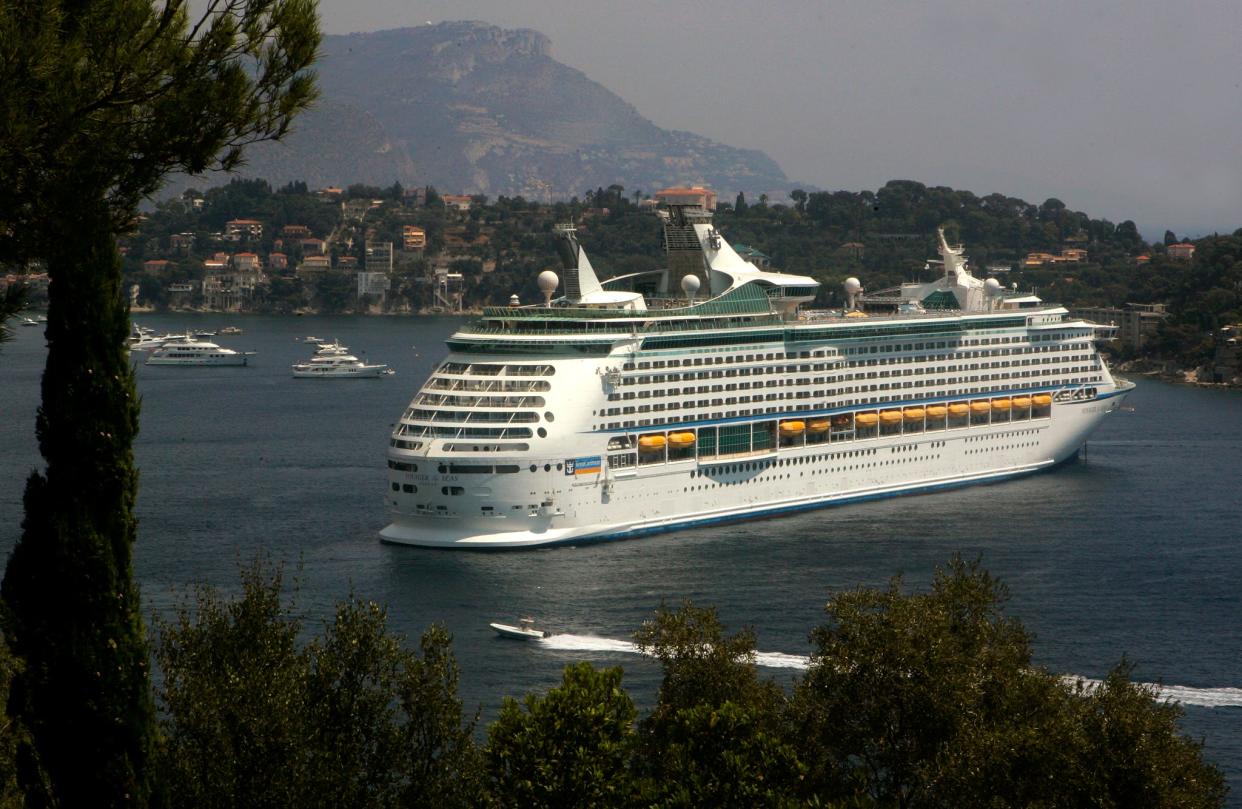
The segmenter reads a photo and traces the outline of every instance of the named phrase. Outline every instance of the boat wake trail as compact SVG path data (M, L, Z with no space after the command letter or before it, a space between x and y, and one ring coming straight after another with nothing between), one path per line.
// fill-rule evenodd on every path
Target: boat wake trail
M554 634L536 642L544 648L566 651L589 651L631 654L641 654L636 644L630 641L586 635ZM757 652L756 657L757 665L768 668L788 668L804 670L809 666L809 657L778 652Z
M1160 698L1185 705L1214 708L1223 707L1242 707L1242 688L1223 687L1219 688L1205 688L1175 685L1165 685L1141 683L1155 689ZM1083 681L1089 688L1101 685L1103 681L1069 675L1062 678L1067 682Z
M1242 707L1242 688L1203 688L1175 685L1163 685L1151 684L1161 698L1186 705L1212 708L1227 707ZM631 641L588 635L554 634L534 642L543 648L565 651L616 653L637 655L641 654L636 644ZM810 657L778 652L757 652L756 663L760 667L805 670L809 667ZM1098 686L1101 681L1068 675L1064 679L1071 683L1080 680L1089 686Z

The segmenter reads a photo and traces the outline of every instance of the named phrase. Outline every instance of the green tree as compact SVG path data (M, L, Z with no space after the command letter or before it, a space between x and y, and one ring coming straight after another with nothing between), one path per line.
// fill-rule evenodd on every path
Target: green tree
M246 0L209 2L201 22L191 29L186 3L110 0L85 4L55 1L0 3L0 88L7 112L0 119L0 173L8 186L0 201L0 263L42 258L51 278L46 336L48 352L36 429L46 469L28 478L22 534L9 560L3 582L6 627L14 652L24 659L16 710L31 733L31 752L48 772L51 790L24 781L32 805L144 806L149 795L153 721L148 654L131 567L136 479L131 447L138 425L138 403L125 344L129 327L116 235L131 228L139 202L158 188L170 171L198 172L237 165L248 142L280 137L313 96L313 78L306 72L320 41L313 0Z
M211 588L198 588L194 601L181 604L173 621L157 621L158 639L154 652L164 680L159 692L165 740L159 762L160 778L172 806L234 807L239 796L246 796L249 805L259 807L295 806L302 797L307 775L298 754L304 744L301 720L305 716L307 669L296 648L301 625L282 596L282 574L268 573L257 565L242 573L242 594L228 601Z
M473 723L463 723L450 635L435 626L422 635L420 657L388 630L385 609L353 598L337 606L334 619L300 649L297 637L304 631L291 599L285 598L280 571L266 572L259 564L243 572L241 596L228 601L209 588L200 588L193 602L181 605L174 620L161 623L156 655L165 678L160 693L165 741L159 766L171 806L218 807L315 807L476 806L481 798L481 758L472 738Z
M781 720L786 696L773 681L759 679L755 662L755 636L748 628L728 636L714 609L698 608L687 600L675 611L661 605L653 618L645 622L634 637L641 652L660 661L663 673L657 706L642 724L640 770L645 777L647 793L661 805L764 806L782 805L791 801L802 772L795 750L784 741L785 730Z
M666 721L660 749L651 751L661 759L656 775L648 780L646 794L656 805L668 807L769 807L801 805L796 792L804 770L793 746L761 716L758 720L746 709L730 700L716 706L704 704L681 710Z
M627 804L635 791L628 767L633 745L635 709L628 695L621 688L622 671L618 667L597 672L588 662L565 667L562 684L543 696L527 695L523 704L507 697L496 722L489 728L486 756L495 800L502 806L528 807L615 806Z
M1224 790L1221 774L1201 759L1201 746L1176 733L1177 708L1155 701L1151 692L1127 682L1128 668L1120 667L1099 689L1073 685L1030 663L1030 636L1017 620L1003 614L1007 590L977 565L956 558L938 572L928 594L903 594L899 577L885 590L862 589L835 596L825 608L830 622L811 633L815 649L807 676L797 685L791 707L792 740L809 769L805 795L829 802L858 802L899 807L951 807L967 805L1221 806Z

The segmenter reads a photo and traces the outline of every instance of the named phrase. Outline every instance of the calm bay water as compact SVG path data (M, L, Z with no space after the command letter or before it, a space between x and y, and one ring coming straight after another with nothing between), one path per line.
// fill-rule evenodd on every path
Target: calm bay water
M148 611L166 611L197 582L234 590L239 566L262 554L299 572L299 604L313 626L349 593L388 604L392 626L413 639L431 622L443 623L454 635L465 701L492 718L502 697L554 686L565 663L581 659L625 667L627 684L642 703L652 699L659 672L622 642L663 601L715 605L728 626L753 625L762 650L802 656L830 592L862 585L880 585L898 573L920 588L954 552L977 557L1012 590L1011 611L1036 633L1036 661L1066 673L1099 678L1124 655L1137 664L1137 679L1187 688L1170 692L1186 703L1185 731L1206 741L1208 755L1226 771L1235 793L1230 804L1242 806L1242 518L1237 467L1242 456L1242 394L1142 382L1126 403L1134 409L1112 415L1090 442L1085 462L999 485L854 505L763 521L677 532L633 541L517 553L458 553L381 545L376 533L385 523L385 449L391 425L445 351L442 341L458 321L446 318L291 318L149 315L136 320L157 330L239 325L245 334L218 338L223 345L259 352L248 368L136 368L144 408L136 453L141 470L140 539L134 560ZM22 488L27 474L40 463L32 430L45 352L41 329L22 328L0 352L0 551L6 555L20 532ZM398 375L376 380L292 380L288 365L311 354L296 338L309 334L341 340L361 356L393 365ZM496 639L486 623L528 612L564 637L556 644L520 644ZM788 678L793 670L773 668L774 677Z

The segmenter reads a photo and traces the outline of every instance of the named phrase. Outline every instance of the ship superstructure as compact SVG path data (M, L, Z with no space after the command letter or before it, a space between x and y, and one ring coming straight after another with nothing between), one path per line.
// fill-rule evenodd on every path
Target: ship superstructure
M820 289L816 279L756 268L731 248L702 209L674 207L662 212L667 267L600 282L571 226L557 228L564 277L546 270L539 278L543 304L492 307L448 339L449 354L418 392L393 431L388 454L391 523L380 534L389 542L442 547L501 548L631 537L679 528L997 480L1046 469L1073 456L1106 413L1116 409L1132 385L1111 376L1094 344L1104 328L1069 316L1067 310L972 276L962 250L938 236L943 273L936 279L868 298L855 278L845 281L846 308L826 312L806 309ZM862 305L890 304L891 312L860 311Z

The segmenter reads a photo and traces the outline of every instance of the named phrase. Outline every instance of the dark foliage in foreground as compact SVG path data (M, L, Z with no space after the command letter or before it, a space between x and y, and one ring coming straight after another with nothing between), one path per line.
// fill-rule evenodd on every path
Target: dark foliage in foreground
M775 806L934 807L983 806L1220 807L1226 795L1222 775L1176 727L1181 709L1131 681L1124 661L1101 684L1074 683L1031 665L1030 637L1017 620L1004 614L1005 588L977 566L955 559L938 573L928 593L907 594L898 578L887 587L836 594L826 607L827 621L812 632L813 653L807 673L788 692L757 674L753 633L727 634L714 611L688 604L659 610L636 634L640 648L660 662L664 675L657 706L640 722L618 669L597 670L585 662L566 667L562 683L545 693L507 700L479 747L456 692L457 672L446 633L433 627L422 638L421 654L409 651L387 631L382 608L356 601L342 605L321 634L299 647L300 625L283 599L280 577L255 568L244 575L242 596L230 601L206 589L161 631L157 657L166 677L160 779L173 805L216 806L298 806Z

